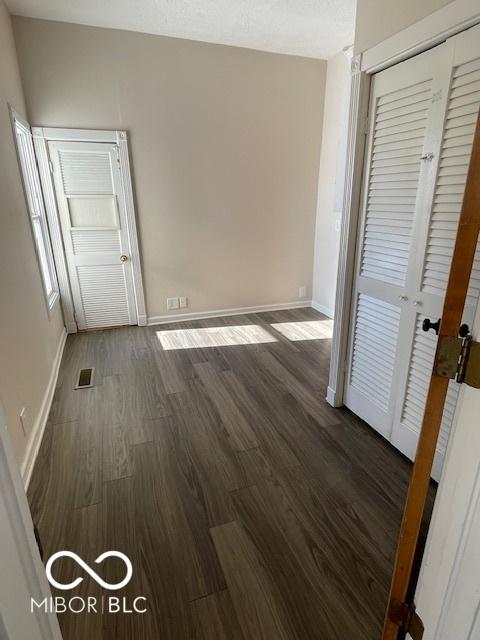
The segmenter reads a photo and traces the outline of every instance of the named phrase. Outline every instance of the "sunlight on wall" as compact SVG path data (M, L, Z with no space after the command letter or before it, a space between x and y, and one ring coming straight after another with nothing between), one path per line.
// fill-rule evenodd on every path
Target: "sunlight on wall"
M333 320L325 319L326 320L307 321L297 322L277 323L271 324L272 328L280 333L289 340L294 341L309 340L324 339L328 339L332 337L333 327Z
M157 331L157 336L164 350L216 347L277 342L277 339L264 329L257 325L240 325L238 326L210 327L193 329Z

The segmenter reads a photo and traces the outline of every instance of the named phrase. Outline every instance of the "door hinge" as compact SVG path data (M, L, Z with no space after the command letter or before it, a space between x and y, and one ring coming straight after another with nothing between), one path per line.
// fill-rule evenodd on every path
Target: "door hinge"
M424 626L422 621L416 612L415 606L413 603L409 604L392 599L390 603L388 615L389 619L403 631L409 634L412 640L422 640L424 632Z
M473 340L470 334L463 337L456 337L440 336L436 358L433 371L435 375L455 380L459 383L464 383L475 388L480 388L480 343Z

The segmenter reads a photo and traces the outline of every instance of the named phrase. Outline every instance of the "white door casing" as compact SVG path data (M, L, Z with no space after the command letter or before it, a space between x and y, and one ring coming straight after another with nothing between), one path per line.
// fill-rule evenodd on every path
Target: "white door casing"
M378 430L411 460L415 454L435 351L436 335L422 331L424 317L440 318L458 222L473 137L474 125L480 102L480 27L474 27L430 51L379 74L373 79L369 152L358 255L354 314L346 392L346 404ZM420 131L407 124L403 112L410 109L414 124L420 122L420 104L407 106L402 94L402 74L393 75L399 69L412 77L409 86L419 79L420 65L430 59L429 106L424 112L426 120L421 154L424 158L419 168L408 154L419 151L414 135ZM386 168L377 159L386 157L381 120L377 120L384 102L377 98L393 79L396 89L387 93L388 101L399 95L393 115L400 114L402 124L393 130L408 132L391 137L395 159L394 184L390 167ZM451 382L432 475L437 480L440 475L458 394L458 386ZM480 290L480 261L476 258L464 320L471 323ZM380 201L387 204L388 211L396 211L397 219L382 212L377 215L376 203ZM406 214L414 199L414 216Z
M138 323L132 267L132 254L122 191L123 187L120 169L120 157L118 145L114 143L73 141L49 141L48 148L53 167L53 177L77 322L79 329L87 329Z

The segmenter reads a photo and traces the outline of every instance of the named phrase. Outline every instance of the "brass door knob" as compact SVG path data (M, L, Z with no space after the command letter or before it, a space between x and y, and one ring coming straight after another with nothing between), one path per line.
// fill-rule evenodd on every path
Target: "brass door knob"
M121 255L120 257L120 261L123 262L129 261L128 260L128 256L126 255Z

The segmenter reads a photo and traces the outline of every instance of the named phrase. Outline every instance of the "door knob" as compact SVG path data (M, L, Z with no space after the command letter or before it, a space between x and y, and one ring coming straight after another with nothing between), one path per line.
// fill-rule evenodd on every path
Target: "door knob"
M435 322L432 322L429 318L425 318L422 325L423 331L428 332L430 329L434 329L435 332L438 336L440 325L441 319L439 319Z
M121 255L120 257L120 261L123 262L129 261L128 260L128 256L126 255Z
M421 306L422 304L422 302L418 300L413 300L412 304L415 306Z
M399 295L398 298L401 301L408 301L408 297L405 295Z
M462 324L460 327L459 331L459 335L461 338L465 338L470 335L470 330L468 324Z

